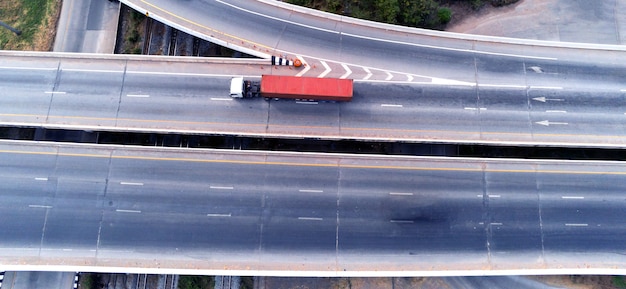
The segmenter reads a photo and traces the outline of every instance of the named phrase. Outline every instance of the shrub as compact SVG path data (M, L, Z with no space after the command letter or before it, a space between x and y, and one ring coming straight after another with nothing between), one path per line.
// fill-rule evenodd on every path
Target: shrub
M451 19L452 15L452 10L446 7L442 7L438 9L437 14L440 23L444 24L448 23Z
M520 0L491 0L491 4L496 7L503 6L507 5L512 4L519 1Z

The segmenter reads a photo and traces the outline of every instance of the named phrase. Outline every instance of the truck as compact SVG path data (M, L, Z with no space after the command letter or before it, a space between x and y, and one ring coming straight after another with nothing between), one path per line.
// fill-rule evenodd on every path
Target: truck
M263 97L266 99L293 99L323 101L350 101L353 96L353 79L303 77L270 75L261 75L261 82L245 79L242 77L235 77L231 78L230 95L233 98L244 98Z

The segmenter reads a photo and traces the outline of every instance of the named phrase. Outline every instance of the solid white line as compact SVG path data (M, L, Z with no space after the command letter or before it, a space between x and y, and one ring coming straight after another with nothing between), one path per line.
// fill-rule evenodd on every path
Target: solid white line
M326 76L327 74L331 72L331 68L329 67L325 61L320 61L321 64L325 67L325 71L321 73L321 74L316 77L321 78L322 78Z
M589 224L579 223L566 223L565 226L581 227L587 227L588 225Z
M127 94L127 97L145 98L148 98L149 96L150 95L142 94Z
M565 199L583 199L586 197L582 196L563 196L560 198Z
M125 71L107 70L98 70L80 69L62 69L62 71L80 72L89 72L106 73L122 73Z
M66 92L56 91L44 91L45 94L66 94Z
M310 220L319 221L323 220L323 218L311 217L298 217L299 220Z
M559 90L563 89L563 87L559 87L545 86L531 86L528 88L533 89L544 89Z
M405 196L413 196L413 193L409 193L395 192L389 192L389 195Z
M16 67L4 66L0 66L0 69L8 69L25 70L39 70L50 71L57 70L57 68L47 68L29 67Z
M130 210L120 209L116 209L116 212L129 213L141 213L141 211L139 210Z
M396 104L381 104L381 107L393 107L402 108L403 106L404 105Z
M391 223L414 223L414 221L408 220L390 220Z
M46 177L37 177L33 179L36 179L34 180L41 181L46 181L49 179Z
M384 72L388 75L386 79L384 80L388 81L392 79L393 77L393 76L390 72L386 71Z
M315 105L319 104L317 103L319 102L309 101L296 101L297 104Z
M348 77L352 72L348 66L346 64L342 63L342 67L346 70L346 73L340 77L340 79L344 79Z
M297 190L300 192L311 193L322 193L323 191L324 190L320 190L306 189L301 189Z
M210 100L217 101L231 101L234 99L230 98L210 98Z
M526 89L527 87L528 86L516 85L498 84L478 84L478 87L488 87L505 88L513 88Z
M30 208L52 208L52 206L46 205L29 205Z
M561 110L546 110L546 113L567 113L567 111Z
M444 50L453 51L472 53L489 55L504 56L533 59L554 60L558 60L557 58L547 57L531 56L511 54L490 52L473 50L444 47L429 45L420 44L414 43L410 43L399 41L389 40L370 37L353 34L343 32L342 35L371 40L411 46L429 48Z
M235 188L231 186L211 186L208 188L213 189L231 190Z
M210 213L206 215L209 217L230 217L232 216L231 213L227 214L214 214Z
M121 185L125 185L138 186L143 186L144 184L140 182L120 182Z
M363 70L368 74L361 80L367 80L373 75L370 70L366 67L363 67Z
M488 195L488 197L493 198L499 198L502 196L500 195Z

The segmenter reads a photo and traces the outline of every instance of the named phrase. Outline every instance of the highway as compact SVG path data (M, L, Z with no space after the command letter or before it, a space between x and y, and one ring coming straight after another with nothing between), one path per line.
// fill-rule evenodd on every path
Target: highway
M613 84L605 88L617 85L623 86L623 82L613 82L616 77L623 80L625 67L619 60L623 58L625 50L622 46L571 44L453 34L369 22L325 13L273 1L220 0L214 1L191 0L182 2L162 0L122 0L121 2L177 28L192 34L261 56L266 55L286 55L291 58L299 56L315 68L305 74L320 75L327 64L338 77L346 72L342 65L348 66L353 73L348 77L357 79L367 74L362 69L366 68L370 71L385 70L404 75L394 75L393 80L418 78L425 82L456 81L485 84L570 86L584 80L589 84L592 79ZM525 68L536 67L545 69L538 82L544 81L552 84L535 84L532 78L526 79ZM610 74L612 79L596 77L604 74Z
M175 149L1 141L0 146L0 227L0 264L7 270L31 269L85 271L180 272L193 269L197 273L232 275L247 273L252 275L383 276L483 274L481 270L503 275L517 269L576 272L581 268L624 273L626 237L623 233L626 203L623 193L626 176L624 164L616 162L588 162L433 158Z
M5 88L0 99L0 124L11 126L42 126L50 128L79 128L91 130L110 130L229 134L240 135L343 139L392 140L462 143L604 147L624 147L626 143L624 128L626 121L626 91L585 88L572 89L564 88L524 86L501 87L359 81L355 83L355 98L349 103L274 101L267 102L261 99L231 100L228 95L230 75L248 75L252 77L273 69L277 74L291 70L272 68L262 60L222 60L215 63L204 60L185 60L154 58L115 56L92 59L88 56L40 54L18 56L10 54L0 59L0 85ZM89 59L89 65L85 66L84 60Z
M286 67L273 67L263 60L202 60L128 56L97 56L70 54L17 54L9 52L0 61L0 85L5 88L6 97L0 98L0 124L11 126L37 126L94 130L174 132L338 139L396 140L434 142L560 146L569 147L624 147L626 143L624 127L626 120L626 91L581 86L575 89L540 86L481 86L369 81L356 81L354 101L347 103L272 101L268 102L261 99L232 100L228 95L230 75L243 75L255 77L263 73L289 74L294 70Z

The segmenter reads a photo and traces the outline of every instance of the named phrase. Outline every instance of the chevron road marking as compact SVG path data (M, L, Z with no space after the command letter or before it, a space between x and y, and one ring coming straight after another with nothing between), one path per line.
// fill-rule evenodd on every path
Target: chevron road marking
M304 59L304 58L298 55L296 55L297 58L301 60L304 68L297 74L295 75L299 77L303 75L309 71L311 69L307 62Z
M368 74L361 80L367 80L373 75L370 70L366 67L363 67L363 70Z
M352 72L348 66L346 64L342 63L342 67L346 70L346 73L339 78L344 79L348 77Z
M384 72L389 76L384 80L388 81L392 79L393 77L393 76L390 72L386 71Z
M331 72L331 69L326 62L322 61L320 61L323 66L325 67L325 71L321 73L321 74L316 77L321 78L322 78L326 76L327 74Z

